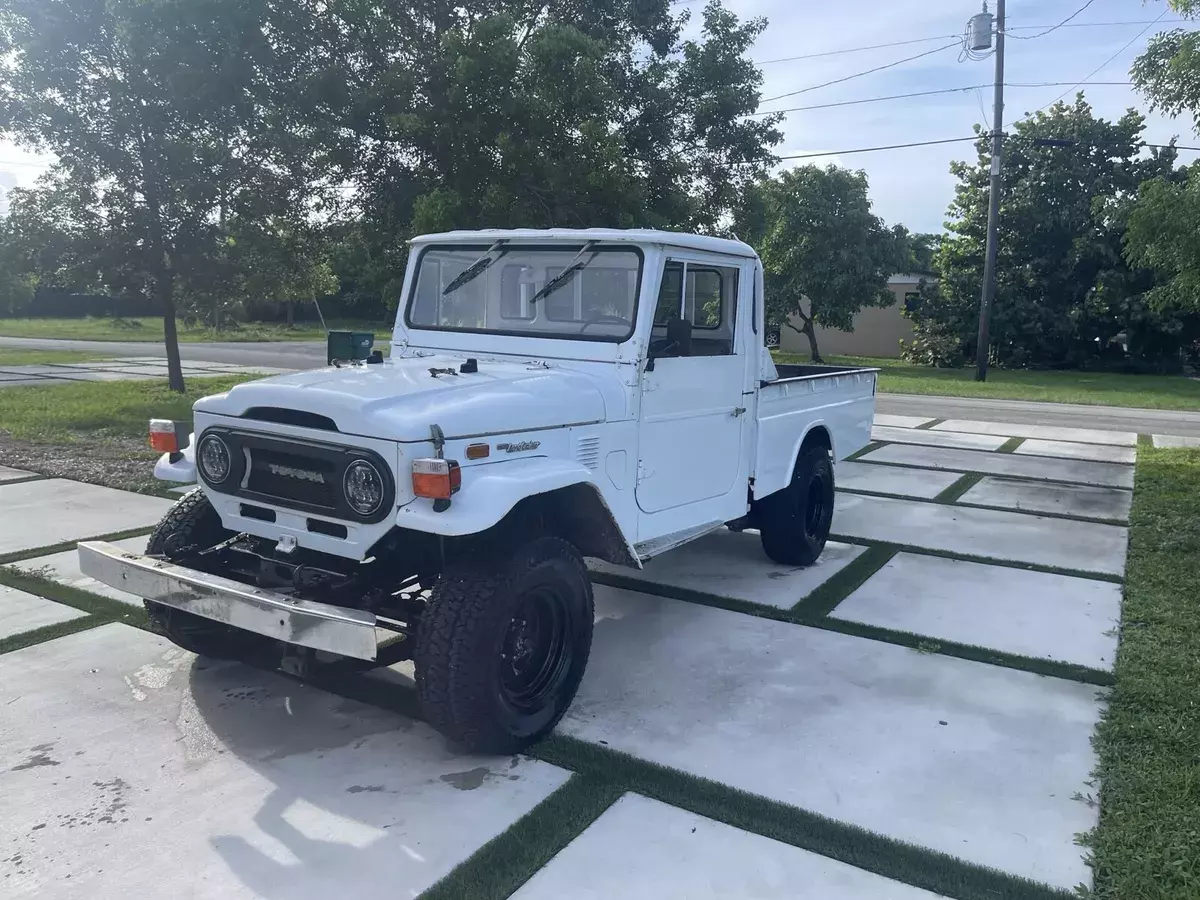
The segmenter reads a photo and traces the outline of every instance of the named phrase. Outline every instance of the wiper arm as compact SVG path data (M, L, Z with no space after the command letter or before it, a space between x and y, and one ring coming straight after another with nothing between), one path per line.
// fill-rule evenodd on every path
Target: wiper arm
M442 296L446 296L474 279L483 272L495 261L504 255L508 251L503 248L506 240L498 240L490 247L483 256L473 262L449 283L442 291ZM499 250L500 251L495 257L491 255Z
M591 250L597 242L589 240L564 270L545 283L543 287L530 298L529 303L531 307L540 299L552 293L572 278L577 272L582 270L594 260L598 254L594 252L591 258L585 261L579 259Z

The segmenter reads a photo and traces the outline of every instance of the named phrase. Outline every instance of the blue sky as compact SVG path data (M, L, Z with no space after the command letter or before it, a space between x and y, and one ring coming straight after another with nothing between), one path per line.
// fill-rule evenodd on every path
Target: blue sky
M830 87L763 104L764 110L981 84L990 85L985 90L789 114L783 125L785 138L778 155L886 145L971 135L974 123L991 122L993 60L958 62L958 51L952 48L910 63ZM833 0L734 0L726 4L743 16L765 16L770 22L750 56L764 60L919 38L960 34L970 16L980 10L979 0ZM901 222L913 230L940 231L955 182L948 169L951 160L973 158L973 144L965 143L809 160L818 163L833 162L868 172L875 212L890 223ZM1064 28L1034 40L1008 40L1005 82L1079 82L1146 27L1139 26ZM763 65L766 98L846 76L948 44L945 40L797 61ZM1007 15L1014 34L1034 35L1038 30L1017 30L1017 26L1056 24L1080 8L1086 0L1009 0ZM1164 0L1096 0L1072 22L1152 21L1167 8ZM1083 87L1097 114L1113 120L1131 106L1146 113L1148 104L1129 86ZM1006 90L1006 125L1071 88L1066 86ZM1145 139L1160 144L1179 134L1181 144L1200 145L1189 120L1150 115ZM1094 81L1128 81L1129 66L1155 33L1179 25L1155 25L1095 76ZM702 2L687 3L697 19ZM1199 154L1180 153L1180 161L1189 162ZM1165 21L1179 18L1168 10Z
M978 0L726 0L726 5L744 18L764 15L770 23L750 55L759 61L912 39L961 34L968 18L980 9ZM970 92L787 114L779 155L855 148L970 135L973 124L991 120L991 89ZM867 171L876 212L890 223L901 222L913 230L940 231L953 190L949 161L973 155L971 143L947 145L822 158L814 162L832 162ZM1037 40L1009 40L1006 82L1080 81L1146 27L1138 26L1064 28ZM902 66L763 105L773 109L971 85L992 83L993 60L959 62L956 49L948 49ZM950 42L941 40L884 49L763 65L766 97L794 91L908 57ZM1009 0L1008 17L1015 34L1037 34L1019 26L1050 25L1078 10L1086 0ZM1095 0L1073 22L1151 21L1165 9L1165 0ZM0 190L33 183L46 161L0 140ZM1146 111L1145 101L1128 86L1083 87L1099 116L1117 118L1130 106ZM1008 90L1006 123L1053 100L1067 86ZM1127 81L1129 66L1155 32L1176 26L1161 24L1147 31L1092 79L1099 81ZM1147 141L1162 143L1179 134L1182 144L1200 145L1190 121L1148 116ZM678 7L693 10L692 32L697 31L703 0L689 0ZM1192 161L1198 153L1182 153L1181 161Z

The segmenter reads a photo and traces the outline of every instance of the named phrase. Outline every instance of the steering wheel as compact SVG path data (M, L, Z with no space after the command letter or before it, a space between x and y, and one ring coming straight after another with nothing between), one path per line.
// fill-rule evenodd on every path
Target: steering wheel
M633 321L617 315L600 314L584 322L579 331L582 334L585 330L593 325L600 324L615 324L625 326L632 329Z

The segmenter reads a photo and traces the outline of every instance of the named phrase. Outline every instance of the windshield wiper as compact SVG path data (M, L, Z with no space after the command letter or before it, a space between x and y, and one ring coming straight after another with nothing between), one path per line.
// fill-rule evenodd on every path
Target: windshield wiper
M580 259L583 255L592 250L596 243L595 241L588 241L565 269L545 283L543 287L532 296L528 302L531 307L540 299L556 290L568 281L578 272L594 261L598 253L594 252L591 258L585 261Z
M503 248L506 240L498 240L489 248L483 256L473 262L449 283L442 291L442 295L446 296L474 279L483 272L495 261L504 255L508 251ZM491 255L499 250L500 251L495 257Z

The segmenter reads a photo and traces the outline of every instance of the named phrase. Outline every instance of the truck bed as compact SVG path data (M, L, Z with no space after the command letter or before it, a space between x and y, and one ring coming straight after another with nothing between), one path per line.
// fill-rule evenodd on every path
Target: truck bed
M869 367L777 364L778 378L761 383L759 394L754 496L761 497L781 489L790 481L793 465L805 436L814 428L823 428L829 434L835 462L855 453L869 442L874 412L877 370Z

